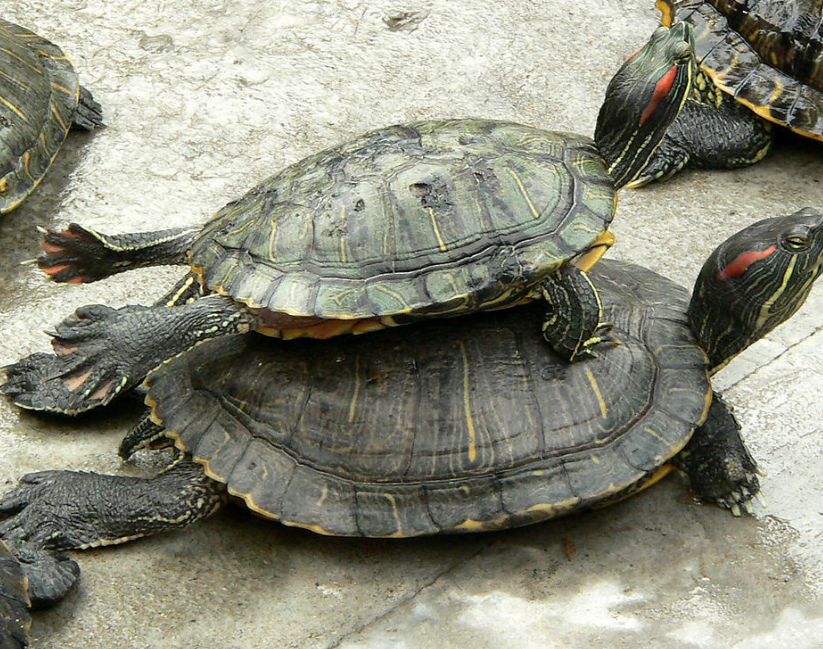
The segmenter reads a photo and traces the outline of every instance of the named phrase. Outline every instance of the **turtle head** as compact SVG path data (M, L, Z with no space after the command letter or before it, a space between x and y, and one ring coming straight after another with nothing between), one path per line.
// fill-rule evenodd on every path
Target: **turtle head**
M597 121L595 141L617 189L631 182L643 169L665 133L678 114L691 87L696 70L691 26L685 23L678 23L672 27L658 27L644 47L626 61L610 81Z
M747 227L723 242L706 261L696 282L688 314L692 329L709 358L711 369L718 369L745 348L771 331L794 314L806 299L814 282L823 270L823 214L811 208L805 208L789 216L762 220Z

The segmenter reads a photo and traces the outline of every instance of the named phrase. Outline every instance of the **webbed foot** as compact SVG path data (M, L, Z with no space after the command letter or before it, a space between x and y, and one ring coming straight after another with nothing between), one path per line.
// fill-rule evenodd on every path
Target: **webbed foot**
M103 402L79 402L78 395L70 390L60 375L63 368L63 362L59 357L44 353L35 353L11 365L1 368L6 380L0 387L0 392L11 399L14 404L24 409L68 414L73 414L101 404Z
M103 121L102 107L93 97L92 93L84 87L82 85L79 90L79 100L75 112L73 127L89 131L105 125Z
M246 333L257 325L256 315L227 297L213 295L177 306L168 307L156 305L152 307L129 305L116 310L99 304L81 307L49 333L53 338L54 357L37 354L5 369L7 381L2 390L22 406L73 414L107 403L120 393L140 383L150 371L168 359L184 352L203 340L220 336ZM52 384L56 381L63 382L59 387Z
M56 470L50 470L27 474L21 478L18 486L0 497L0 517L6 517L0 524L0 536L12 545L23 542L47 549L70 549L88 547L101 539L94 528L95 522L94 510L88 507L89 500L99 492L96 474Z
M127 269L131 261L122 258L123 254L113 248L103 235L75 223L70 223L65 231L55 231L38 228L42 235L41 245L45 253L37 259L37 265L56 282L71 283L81 283L92 282L109 276L116 272Z
M46 378L53 379L59 378L71 396L71 412L78 412L107 403L123 390L140 382L147 372L155 366L141 367L138 361L142 350L128 345L134 338L133 326L140 323L132 322L131 314L146 312L144 307L125 307L118 310L102 305L88 305L77 309L74 314L59 324L53 332L46 332L53 338L52 344L57 360L53 365L53 374Z
M42 236L41 245L45 253L36 260L39 267L56 282L81 283L90 282L136 268L169 264L188 264L188 247L199 230L190 228L176 228L158 231L112 235L103 234L72 222L64 232L38 228Z
M740 435L740 426L728 405L715 393L706 421L696 429L692 437L683 450L673 458L674 464L688 476L692 487L700 498L728 509L737 517L744 511L751 513L751 500L757 497L760 489L757 465L747 449Z

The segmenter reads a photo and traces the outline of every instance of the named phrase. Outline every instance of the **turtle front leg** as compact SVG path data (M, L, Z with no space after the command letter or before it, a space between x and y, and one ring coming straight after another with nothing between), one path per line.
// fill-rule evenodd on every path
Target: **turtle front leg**
M761 160L767 154L773 139L772 125L758 116L728 95L716 88L708 76L701 72L697 76L694 90L641 173L628 187L638 187L653 181L664 181L686 167L711 169L728 169L748 166Z
M24 476L17 487L0 498L0 518L6 517L0 524L0 534L14 549L14 544L23 543L50 550L84 549L119 543L169 530L183 528L214 513L224 503L225 491L219 484L206 476L202 467L187 459L182 458L161 473L151 478L144 478L58 470L34 473Z
M700 498L729 509L738 517L742 508L750 512L750 500L758 494L760 488L757 474L757 465L747 449L740 434L741 428L729 406L715 392L706 421L698 427L684 449L673 458L673 464L688 476L693 489Z
M596 289L585 272L575 265L567 264L551 275L541 285L543 296L550 305L551 309L543 326L543 335L557 353L571 363L594 354L594 348L602 343L617 342L615 338L608 333L613 325L602 322L602 305Z

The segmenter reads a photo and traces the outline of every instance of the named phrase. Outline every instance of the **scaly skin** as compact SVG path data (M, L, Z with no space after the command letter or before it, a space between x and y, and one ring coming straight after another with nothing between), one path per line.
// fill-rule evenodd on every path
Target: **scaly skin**
M18 486L0 499L0 515L7 517L0 525L0 536L13 542L22 541L34 547L52 550L84 549L119 543L168 530L182 528L215 512L224 502L225 493L216 482L206 477L201 466L182 458L154 478L143 478L68 471L46 471L25 475Z
M715 393L706 421L698 427L685 448L673 458L672 463L688 477L693 490L702 500L715 503L730 510L736 515L740 515L741 507L749 511L749 502L760 490L756 463L747 449L740 434L741 428L729 406Z
M684 168L709 169L729 169L749 166L763 159L769 151L773 138L773 126L717 88L706 74L701 72L697 75L693 90L676 119L641 173L628 187L638 187L653 181L665 181Z

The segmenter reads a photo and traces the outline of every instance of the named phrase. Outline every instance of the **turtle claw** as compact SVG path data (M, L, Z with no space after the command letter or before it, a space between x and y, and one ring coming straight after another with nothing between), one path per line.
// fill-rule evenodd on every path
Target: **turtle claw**
M47 550L80 549L94 540L86 527L92 523L85 511L89 499L83 495L93 491L96 474L58 470L47 470L24 475L17 486L0 498L0 516L6 517L0 524L0 537L13 542L24 542Z
M45 375L45 381L62 383L62 400L58 411L75 413L107 403L129 385L130 381L124 369L127 363L119 360L120 355L109 334L112 323L117 321L118 310L102 305L90 305L79 308L52 331L45 332L52 337L52 346L55 354L49 362L49 373Z
M105 403L123 388L111 383L96 381L79 394L71 390L71 382L64 379L65 367L62 357L44 353L36 353L25 358L12 365L1 368L5 379L0 388L0 392L10 398L15 405L28 410L52 412L66 414L75 414ZM114 388L114 394L108 394Z
M759 484L755 481L747 480L745 484L740 484L723 497L716 498L715 501L719 506L730 510L735 517L741 517L743 510L748 514L753 514L752 500L757 499L762 505L762 498L759 491Z
M585 357L594 358L598 357L598 351L603 345L614 344L619 344L620 342L618 338L610 333L613 327L613 323L600 323L592 336L582 343L578 352L573 356L572 361Z
M111 275L112 269L120 260L120 252L110 246L103 235L75 223L70 223L65 231L54 231L38 226L38 231L42 236L41 243L44 253L37 260L38 266L55 281L66 283L83 283L95 281Z

